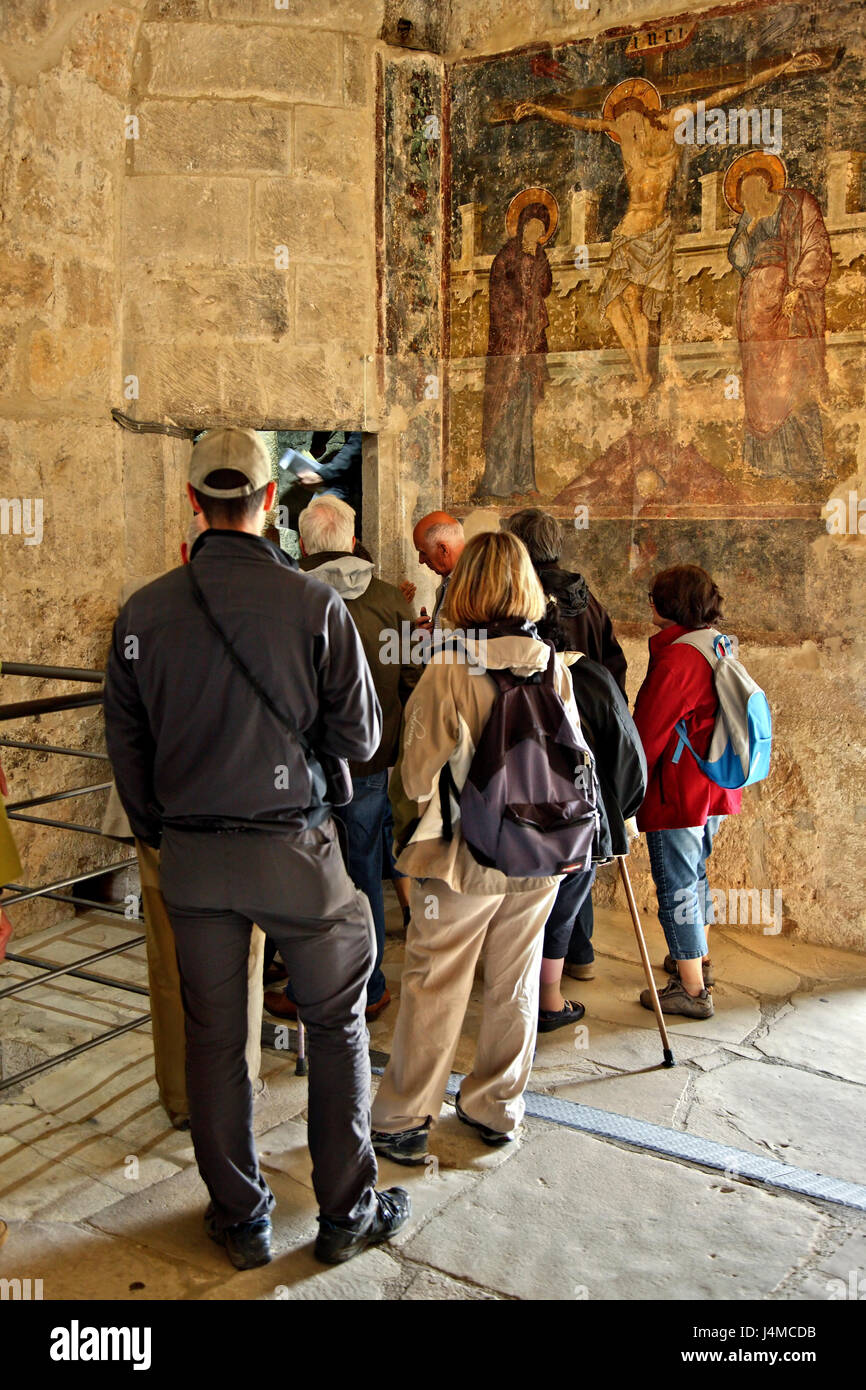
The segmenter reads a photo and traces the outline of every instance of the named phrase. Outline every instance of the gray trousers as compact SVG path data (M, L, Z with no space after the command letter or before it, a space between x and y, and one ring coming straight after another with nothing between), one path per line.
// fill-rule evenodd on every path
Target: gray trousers
M370 1069L365 1014L366 986L375 956L375 935L369 905L347 876L332 820L318 828L290 833L255 831L205 833L165 830L161 850L162 887L176 941L186 1022L188 1095L191 1131L197 1162L221 1228L263 1218L275 1201L260 1173L252 1129L253 1102L245 1055L247 1032L247 965L252 925L257 922L276 944L288 969L309 1040L308 1142L313 1163L313 1186L323 1216L365 1222L373 1215L377 1167L370 1140Z

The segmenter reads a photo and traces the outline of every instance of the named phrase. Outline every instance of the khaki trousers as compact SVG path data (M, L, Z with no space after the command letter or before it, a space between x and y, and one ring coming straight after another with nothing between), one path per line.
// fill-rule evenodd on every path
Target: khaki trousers
M461 1085L461 1107L471 1118L503 1133L514 1131L524 1114L523 1094L530 1073L537 1028L540 966L545 923L556 896L556 887L498 896L460 895L439 879L413 880L410 895L412 917L408 930L399 1011L390 1058L372 1109L372 1128L393 1134L438 1119L473 983L476 963L484 952L483 1012L472 1070Z
M185 1025L174 934L160 887L159 852L136 838L135 845L139 866L145 931L156 1079L162 1104L170 1115L188 1115ZM255 925L251 932L248 969L248 1024L246 1060L250 1081L255 1091L260 1072L263 999L263 969L265 934Z

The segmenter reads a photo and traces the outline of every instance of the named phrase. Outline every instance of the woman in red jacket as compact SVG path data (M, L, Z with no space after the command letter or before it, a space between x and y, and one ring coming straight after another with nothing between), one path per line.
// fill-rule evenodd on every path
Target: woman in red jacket
M711 577L698 566L682 565L658 573L649 592L653 624L661 630L649 640L650 664L635 705L634 719L644 747L648 770L647 794L637 815L638 829L645 831L661 920L669 950L663 967L673 978L660 995L663 1012L708 1019L714 1012L708 987L714 982L705 933L713 918L705 868L722 816L740 812L742 792L719 788L701 772L691 752L685 747L678 762L672 760L680 742L674 726L684 718L689 739L698 756L706 757L718 707L710 664L700 651L676 640L695 629L714 626L721 615L722 596ZM641 1004L653 1007L647 989L641 995Z

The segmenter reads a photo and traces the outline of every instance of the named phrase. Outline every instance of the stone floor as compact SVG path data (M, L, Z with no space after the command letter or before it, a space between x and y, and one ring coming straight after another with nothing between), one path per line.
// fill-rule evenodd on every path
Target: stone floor
M306 1139L306 1080L295 1077L293 1056L265 1051L266 1091L255 1106L262 1164L277 1198L272 1265L237 1274L202 1231L203 1192L188 1134L173 1131L158 1103L152 1072L150 1031L146 1025L0 1094L0 1216L10 1228L0 1255L0 1277L42 1278L45 1299L405 1299L409 1300L834 1299L853 1286L866 1295L866 1213L738 1180L735 1165L723 1174L538 1120L529 1120L519 1144L494 1152L475 1142L446 1102L424 1169L381 1164L381 1185L405 1184L413 1194L414 1219L396 1240L332 1271L312 1260L315 1209ZM628 915L608 909L597 914L598 975L585 985L568 980L566 993L586 1004L584 1025L541 1037L529 1089L684 1131L824 1174L864 1184L866 957L778 938L720 929L711 944L717 979L713 1020L670 1023L677 1068L664 1071L654 1017L635 1002L644 981ZM146 1011L147 999L65 977L0 1002L4 1077ZM93 913L17 944L20 952L64 962L135 935L137 924ZM396 905L391 905L385 967L395 1001L371 1027L371 1048L387 1053L396 1019L402 952ZM116 978L144 981L143 947L92 967ZM453 1069L468 1070L479 1003L474 995ZM651 959L660 963L665 947L657 922L646 923ZM11 962L0 968L2 985L40 973Z

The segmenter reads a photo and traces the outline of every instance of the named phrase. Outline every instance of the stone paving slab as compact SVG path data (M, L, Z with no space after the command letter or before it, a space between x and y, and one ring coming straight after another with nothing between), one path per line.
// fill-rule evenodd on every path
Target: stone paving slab
M0 1271L7 1278L24 1276L43 1279L44 1299L74 1301L96 1299L126 1301L171 1300L200 1297L213 1281L187 1263L161 1259L150 1251L79 1225L32 1220L26 1222L10 1221L9 1237L0 1254ZM131 1288L135 1284L143 1285L140 1289Z
M866 1088L784 1066L740 1060L720 1070L698 1078L695 1085L695 1101L688 1115L686 1129L715 1141L776 1158L781 1162L857 1183L866 1183L866 1161L863 1136L866 1131Z
M53 1219L75 1222L85 1218L116 1201L118 1195L111 1188L94 1177L59 1160L45 1157L26 1145L17 1145L0 1156L0 1211L7 1222L29 1220L50 1212Z
M794 995L789 1010L772 1023L768 1036L756 1039L755 1046L768 1056L782 1059L796 1066L807 1067L861 1084L866 1080L866 989L853 985L834 984L824 986L814 992Z
M402 1294L402 1299L406 1301L496 1301L499 1296L466 1283L457 1281L432 1271L423 1270L412 1279Z
M663 1059L662 1043L653 1015L648 1015L654 1026L650 1029L643 1027L625 1028L587 1013L579 1027L586 1030L577 1035L572 1027L567 1027L548 1034L538 1036L530 1087L539 1089L549 1084L547 1078L552 1071L576 1074L590 1067L612 1068L625 1071L634 1071L661 1066ZM719 1052L721 1045L718 1041L671 1029L669 1034L676 1061L680 1063ZM566 995L573 993L566 989Z
M717 979L727 984L772 997L786 996L800 987L800 974L791 966L789 952L784 961L775 958L771 949L764 953L755 954L751 944L759 937L749 933L734 934L725 928L712 928L708 940ZM596 928L593 939L598 958L597 969L600 974L605 968L605 957L614 957L634 962L641 962L630 914L605 907L596 912ZM646 916L642 922L652 964L659 972L668 949L658 918ZM782 938L761 938L773 942Z
M719 929L719 933L749 951L772 961L778 966L789 969L806 978L817 980L858 979L862 981L866 976L866 954L813 944L784 934L766 937L762 933L741 931L728 927Z
M593 1018L617 1024L624 1028L658 1031L654 1013L640 1005L638 996L647 983L640 964L607 958L604 969L593 981L579 982L566 978L563 983L564 994L583 1002L590 1024ZM715 1015L709 1020L693 1020L671 1015L666 1020L671 1037L692 1036L723 1042L742 1042L760 1022L760 1012L757 1001L753 997L730 985L719 983L714 990ZM656 971L656 985L661 988L667 977L660 971Z
M683 1100L689 1085L690 1073L682 1067L641 1073L636 1075L625 1074L599 1079L588 1078L582 1081L551 1087L552 1094L567 1100L673 1128L682 1127L680 1112Z
M741 1299L769 1297L790 1268L808 1256L828 1221L802 1203L741 1184L720 1186L717 1179L684 1166L606 1144L585 1135L535 1125L518 1159L493 1173L452 1205L404 1247L407 1258L522 1300L546 1296L558 1300L674 1299Z

